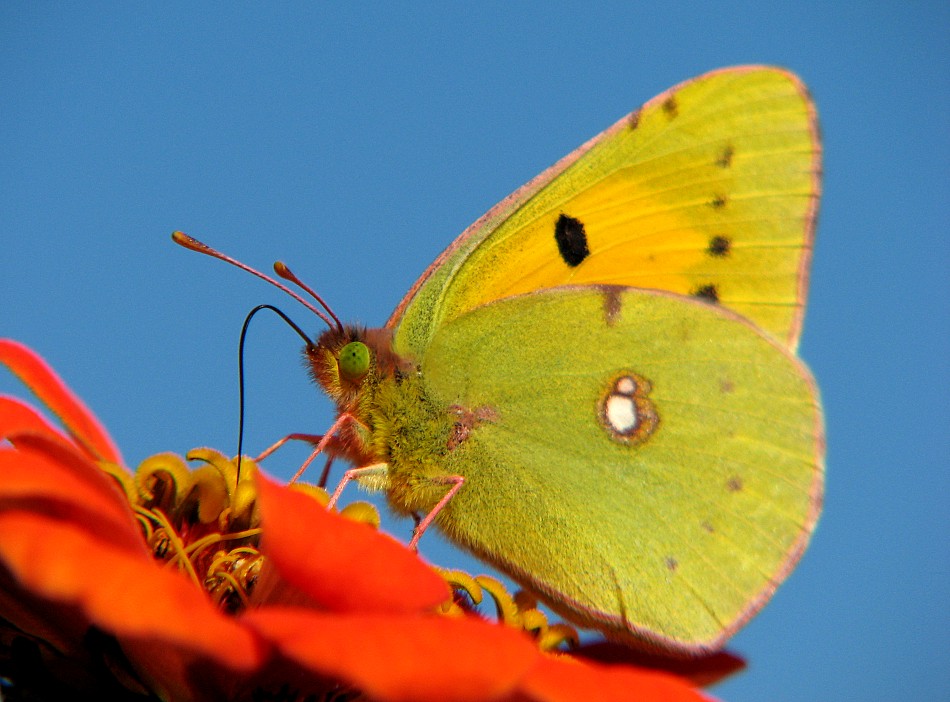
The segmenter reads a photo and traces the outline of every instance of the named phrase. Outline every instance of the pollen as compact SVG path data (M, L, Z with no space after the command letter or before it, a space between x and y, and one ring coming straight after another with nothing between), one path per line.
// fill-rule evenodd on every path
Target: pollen
M263 532L254 475L258 469L256 462L246 457L232 459L213 449L193 449L184 458L200 464L193 469L177 454L165 453L152 456L141 463L133 477L123 471L107 470L121 485L137 518L145 542L154 559L171 568L176 568L207 593L220 610L229 614L238 614L255 601L254 592L267 560L259 548ZM339 511L342 517L376 527L380 521L378 511L370 503L354 502ZM320 486L297 482L290 489L303 493L325 507L330 497Z
M495 605L495 613L498 623L521 630L534 640L540 650L547 652L576 648L580 643L576 629L565 623L550 623L545 613L539 609L538 603L534 596L523 590L510 594L502 583L495 578L485 575L472 576L464 571L437 569L453 591L453 598L442 606L441 613L447 616L462 616L475 613L487 593Z
M212 449L195 449L186 456L189 460L201 462L194 470L180 457L170 453L160 454L145 460L138 468L131 485L123 485L153 558L181 571L198 586L204 588L221 610L234 614L245 607L259 577L264 559L258 548L261 532L256 492L252 477L257 465L249 459L242 459L239 475L237 462Z

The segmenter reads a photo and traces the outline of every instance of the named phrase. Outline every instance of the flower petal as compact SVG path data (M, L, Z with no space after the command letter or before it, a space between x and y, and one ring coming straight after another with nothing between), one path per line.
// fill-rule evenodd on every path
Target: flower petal
M0 513L9 509L24 510L57 518L129 552L145 555L147 552L128 505L118 504L113 495L97 489L42 453L23 450L14 451L0 450ZM22 535L17 532L5 532L3 541L20 539Z
M39 598L21 585L5 566L0 563L0 611L2 615L0 622L0 634L5 634L9 625L40 641L47 643L61 655L69 657L81 657L82 643L89 626L88 619L74 607ZM9 639L3 638L4 646L9 645Z
M536 702L574 702L591 699L596 699L602 702L626 702L630 700L673 702L710 702L707 698L683 680L662 672L623 666L612 667L580 662L567 656L548 656L542 657L521 683L519 689Z
M364 524L356 523L329 512L314 500L301 492L281 487L258 473L256 477L261 505L261 523L264 529L262 549L286 581L316 600L318 604L337 611L386 612L410 612L433 608L449 598L450 593L445 581L404 546Z
M36 594L58 602L78 604L92 622L120 638L151 639L155 645L173 645L212 658L233 669L248 669L258 664L262 655L259 643L252 633L218 611L201 590L173 571L163 569L147 558L130 554L60 522L34 514L7 510L0 514L0 534L18 534L18 539L0 539L0 557L20 583Z
M0 438L6 438L10 435L29 432L63 437L64 435L30 406L19 400L10 397L0 396Z
M482 701L507 697L542 655L528 639L510 628L470 617L454 618L405 615L335 615L294 608L268 608L248 612L241 618L273 643L282 654L319 674L328 675L349 683L379 702Z
M578 649L572 651L572 656L601 663L633 665L653 670L664 671L689 680L696 687L705 687L715 684L744 669L746 665L744 659L728 651L720 651L691 658L674 658L635 650L621 644L605 641L583 645Z
M23 427L23 422L19 422L20 427L0 435L8 439L17 449L17 453L24 455L39 454L80 480L107 499L112 500L114 508L122 511L130 519L132 515L124 488L119 483L116 477L110 475L103 469L109 466L117 475L124 470L116 464L96 463L77 447L56 431ZM21 410L33 411L28 406L21 405L20 419L24 419L27 414ZM0 399L0 410L10 409L9 405ZM35 419L42 419L34 414ZM4 427L0 427L1 433Z
M40 357L23 344L7 339L0 339L0 362L7 366L60 420L75 439L93 458L118 463L122 462L120 453L105 430L91 412Z

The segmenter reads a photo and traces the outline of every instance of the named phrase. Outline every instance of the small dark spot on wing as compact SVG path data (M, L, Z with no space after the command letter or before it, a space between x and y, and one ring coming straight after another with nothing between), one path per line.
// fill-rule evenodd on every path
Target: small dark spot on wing
M704 300L708 302L717 303L719 302L719 294L715 284L704 284L706 285L699 286L691 291L691 295Z
M641 110L637 110L629 116L627 125L630 130L635 130L639 125Z
M723 194L715 194L708 204L715 209L719 209L724 208L728 201L728 198Z
M723 150L717 158L715 162L716 165L722 168L727 168L731 166L734 153L734 148L731 144L727 144Z
M671 571L675 571L678 567L678 561L674 558L672 556L668 556L665 560L665 564L667 568Z
M555 238L561 258L569 267L576 267L590 255L584 224L579 220L562 213L557 220L555 227Z
M619 318L622 306L620 294L622 288L618 286L603 286L604 297L603 308L605 321L608 326L613 326Z
M718 235L711 238L707 250L707 254L714 257L725 257L730 254L732 242L728 237Z
M743 487L743 482L740 476L733 476L729 478L726 484L727 489L731 492L737 492L742 491Z
M460 405L453 405L448 408L449 413L459 418L454 422L449 436L446 443L446 447L450 452L455 450L469 438L473 430L483 423L493 423L498 421L499 415L495 408L488 406L479 406L473 411Z
M662 109L671 120L678 116L678 105L675 96L669 96L662 104Z

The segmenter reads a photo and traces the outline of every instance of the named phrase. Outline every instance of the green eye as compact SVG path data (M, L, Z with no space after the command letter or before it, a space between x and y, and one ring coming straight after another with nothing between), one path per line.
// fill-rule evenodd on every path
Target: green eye
M341 374L346 378L350 380L358 380L368 371L370 362L370 355L368 347L361 342L355 341L344 346L339 355L338 363Z

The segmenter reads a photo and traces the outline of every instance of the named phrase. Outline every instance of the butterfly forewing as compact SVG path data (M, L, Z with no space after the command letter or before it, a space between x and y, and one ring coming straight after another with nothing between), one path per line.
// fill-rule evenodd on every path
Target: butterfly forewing
M794 350L799 338L819 186L820 156L814 110L804 86L790 73L774 68L744 67L707 74L668 91L605 131L500 204L454 242L400 306L389 323L397 327L397 348L409 353L421 351L439 325L476 306L503 297L566 284L616 284L673 291L727 306L752 320Z

